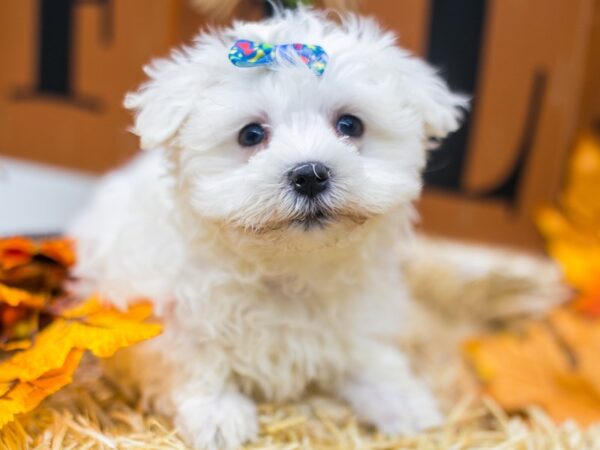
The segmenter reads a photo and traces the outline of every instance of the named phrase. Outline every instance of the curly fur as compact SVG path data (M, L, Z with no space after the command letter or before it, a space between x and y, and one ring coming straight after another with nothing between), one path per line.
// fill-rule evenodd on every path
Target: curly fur
M70 229L78 243L80 288L97 290L120 307L139 297L151 297L166 326L163 336L120 355L120 368L141 385L147 403L165 414L172 414L183 435L198 449L233 449L257 435L257 419L253 399L285 400L298 397L310 386L326 389L346 399L363 419L388 433L407 433L440 423L436 402L422 382L411 374L407 360L391 343L403 324L408 297L400 273L397 246L410 241L411 204L419 195L429 140L442 138L457 128L466 99L451 92L430 66L397 47L393 34L381 31L374 21L349 14L338 23L313 10L302 8L259 23L235 23L232 27L200 34L194 43L147 67L148 81L125 99L125 106L136 112L134 129L146 152L129 166L106 177L90 207ZM305 42L322 45L331 57L325 74L318 78L305 66L251 69L235 68L226 58L231 43L240 38L273 43ZM332 170L331 189L314 203L300 197L288 185L286 174L293 165L309 161L320 161ZM262 122L269 132L268 142L256 149L241 148L237 142L237 132L250 122ZM365 124L365 135L359 139L342 138L335 132L334 121L343 113L359 116ZM301 224L317 207L328 219L315 227Z

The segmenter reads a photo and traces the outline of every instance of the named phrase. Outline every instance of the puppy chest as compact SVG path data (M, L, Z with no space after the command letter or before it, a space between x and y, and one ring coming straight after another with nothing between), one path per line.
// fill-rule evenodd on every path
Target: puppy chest
M271 298L246 309L243 314L238 314L234 333L229 333L225 347L234 377L245 392L270 400L281 400L300 396L309 384L330 385L336 381L345 369L349 352L349 341L352 331L345 326L342 314L336 314L328 308L316 306L303 298L289 299L275 299ZM277 303L286 300L287 304Z
M319 330L312 324L307 323L303 330L301 326L295 327L285 324L266 326L261 330L248 330L235 342L231 342L227 349L233 374L244 392L270 400L280 400L299 397L310 384L328 386L335 382L341 375L344 369L348 352L346 339L338 331L325 328Z

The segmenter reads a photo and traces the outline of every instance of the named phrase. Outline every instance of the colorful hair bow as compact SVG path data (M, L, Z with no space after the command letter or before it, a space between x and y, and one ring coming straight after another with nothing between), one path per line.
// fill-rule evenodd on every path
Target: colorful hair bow
M229 52L229 59L236 67L257 67L281 64L283 62L296 65L297 61L301 61L318 76L322 75L328 61L328 56L324 49L317 45L311 45L295 43L291 44L275 45L263 43L257 43L247 40L237 40Z

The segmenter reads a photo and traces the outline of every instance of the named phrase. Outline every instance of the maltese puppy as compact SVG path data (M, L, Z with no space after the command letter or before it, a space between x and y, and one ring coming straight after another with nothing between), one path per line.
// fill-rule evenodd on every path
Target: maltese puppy
M124 372L140 385L144 400L159 412L171 416L185 439L196 449L234 449L258 435L256 400L280 401L298 398L310 387L322 388L349 403L361 419L387 434L411 433L441 424L442 416L426 384L412 374L407 359L393 343L405 323L408 295L401 275L398 245L409 240L413 203L420 193L428 148L457 128L467 99L452 92L431 67L396 46L394 34L383 32L373 20L348 15L334 21L321 12L302 8L278 13L274 18L258 23L235 23L232 27L200 34L191 46L180 49L145 68L149 80L125 98L125 106L135 112L134 130L146 152L127 167L108 176L100 185L94 200L70 230L77 241L79 257L77 272L84 290L96 290L119 307L142 297L150 298L166 327L162 336L122 353Z

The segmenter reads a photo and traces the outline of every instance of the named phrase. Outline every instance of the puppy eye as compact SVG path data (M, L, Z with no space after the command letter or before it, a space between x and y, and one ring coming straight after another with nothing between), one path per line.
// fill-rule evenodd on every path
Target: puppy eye
M259 124L255 123L251 123L243 127L240 131L238 137L238 141L241 146L246 147L256 146L262 142L266 139L266 130Z
M336 125L336 131L341 135L350 137L357 138L363 135L364 131L364 127L362 121L358 117L351 115L343 115L338 118Z

